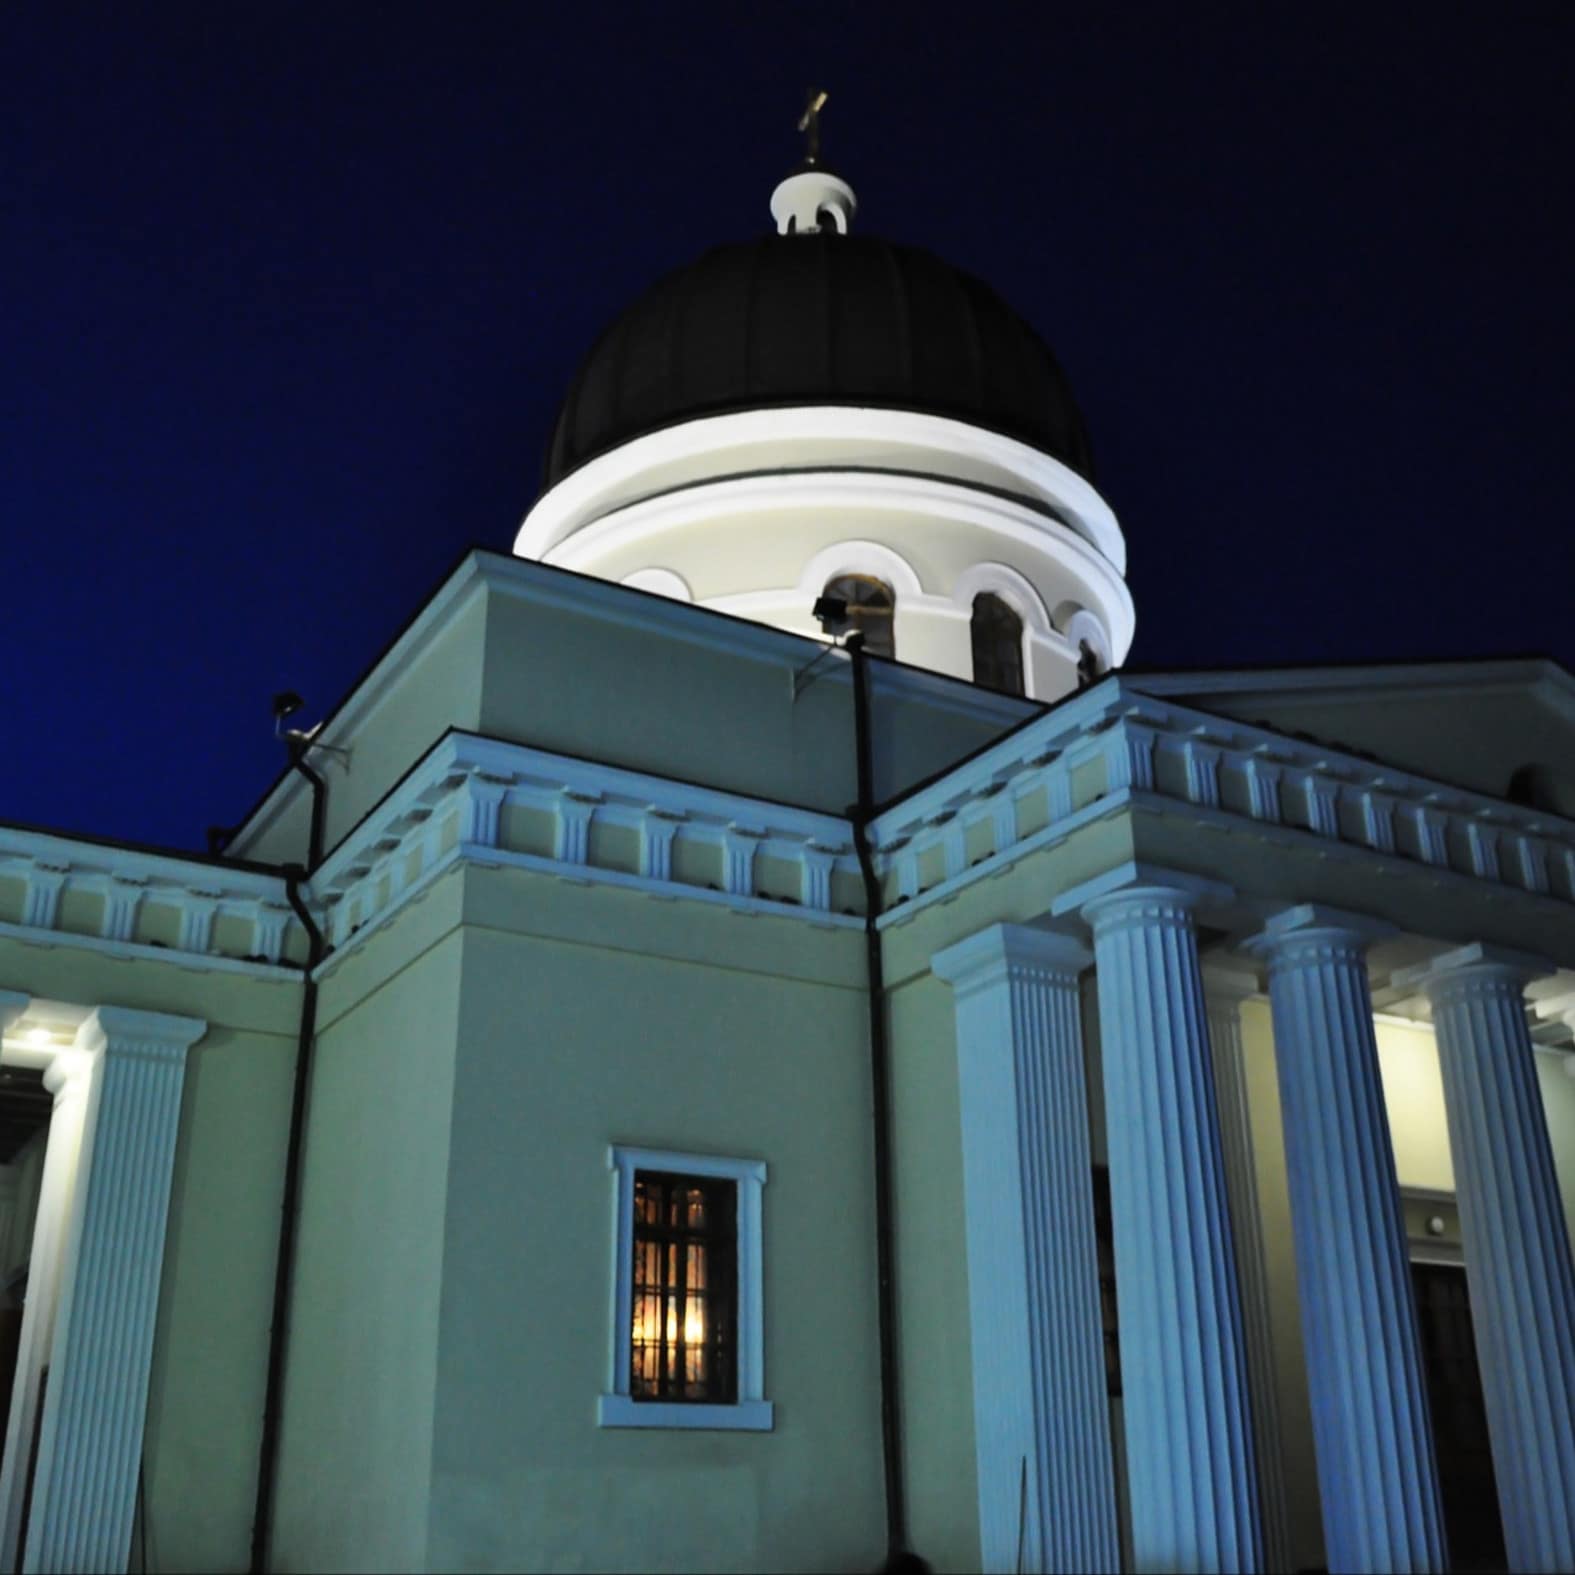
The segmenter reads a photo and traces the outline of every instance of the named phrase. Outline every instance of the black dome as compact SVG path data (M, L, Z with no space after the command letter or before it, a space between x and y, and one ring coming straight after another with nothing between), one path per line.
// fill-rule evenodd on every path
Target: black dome
M656 283L604 332L582 364L561 407L548 453L545 482L549 487L588 460L635 437L686 419L738 410L801 404L843 404L904 409L950 417L1001 432L1047 453L1092 479L1091 446L1065 377L1044 342L986 285L923 251L869 237L830 232L783 236L718 247Z

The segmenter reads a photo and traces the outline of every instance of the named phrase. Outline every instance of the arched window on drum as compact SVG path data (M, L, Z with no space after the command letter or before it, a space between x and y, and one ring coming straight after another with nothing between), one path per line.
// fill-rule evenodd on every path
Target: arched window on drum
M974 597L971 621L973 676L975 683L1015 695L1025 695L1023 619L1000 595L986 592Z
M889 658L895 657L894 621L895 617L895 595L890 585L876 577L857 574L846 574L835 577L826 584L823 595L826 599L837 600L845 603L848 628L862 631L866 653Z

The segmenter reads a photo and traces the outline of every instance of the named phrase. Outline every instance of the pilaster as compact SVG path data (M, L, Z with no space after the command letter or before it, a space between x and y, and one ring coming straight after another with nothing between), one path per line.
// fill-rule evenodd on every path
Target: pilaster
M1535 961L1473 945L1396 976L1395 983L1421 985L1431 1003L1443 1083L1469 1290L1508 1558L1512 1569L1575 1571L1575 1277L1524 1005L1523 987L1544 968Z
M1262 1566L1258 1494L1236 1269L1194 926L1194 907L1218 888L1187 876L1130 866L1057 901L1077 904L1093 929L1102 1045L1134 1563L1138 1569L1253 1572Z
M998 924L936 956L932 969L954 988L962 1127L981 1559L985 1571L1117 1571L1119 1552L1100 1311L1078 978L1092 958L1084 947L1064 935Z
M186 1051L207 1029L199 1020L103 1006L79 1030L75 1049L58 1058L51 1074L69 1057L66 1080L86 1086L81 1145L64 1236L58 1302L23 1570L111 1571L125 1569L131 1529Z
M1435 1461L1388 1120L1381 1083L1364 953L1380 926L1302 905L1276 916L1248 947L1267 960L1304 1338L1329 1568L1345 1571L1442 1570L1446 1556Z

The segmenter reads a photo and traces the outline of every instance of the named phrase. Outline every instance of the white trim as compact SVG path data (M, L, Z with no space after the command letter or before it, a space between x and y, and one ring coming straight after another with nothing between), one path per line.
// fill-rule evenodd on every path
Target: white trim
M801 467L816 452L848 462L850 452L868 454L897 469L987 471L1013 490L1063 514L1122 575L1126 566L1125 542L1113 512L1092 485L1067 466L1026 444L965 422L908 411L868 407L812 405L736 412L684 422L634 439L582 465L543 495L531 509L515 538L514 553L526 558L546 558L557 544L609 510L652 493L654 476L673 475L672 486L738 471L738 451L765 451L769 458L759 469L791 469L790 454Z
M870 576L886 583L891 587L900 609L902 599L923 596L923 586L916 571L904 556L890 546L866 539L856 538L841 541L818 551L801 570L797 589L811 599L806 608L821 594L829 580L846 575ZM709 605L721 606L729 597L710 598Z
M651 567L638 570L623 577L619 582L622 586L684 602L694 602L693 593L687 581L675 571L662 567Z
M608 1149L608 1164L614 1176L613 1207L612 1319L608 1392L599 1397L598 1426L613 1427L770 1431L774 1416L772 1403L764 1399L762 1192L768 1172L763 1161L659 1150L613 1144ZM694 1406L636 1401L630 1395L634 1179L639 1169L730 1179L737 1185L737 1404Z
M752 515L774 515L790 510L834 516L874 511L972 526L1050 560L1062 578L1070 569L1110 619L1109 638L1123 660L1133 637L1136 613L1120 569L1083 532L1030 504L948 478L877 471L818 469L718 478L618 505L537 553L520 553L575 572L596 576L607 553L661 540L671 529L724 520L735 530ZM732 605L726 597L701 598L707 606Z
M1026 633L1033 632L1043 635L1056 634L1050 614L1039 592L1021 572L999 562L985 561L971 566L963 571L952 588L951 599L958 609L972 618L973 600L980 594L995 594L1006 602L1022 619Z

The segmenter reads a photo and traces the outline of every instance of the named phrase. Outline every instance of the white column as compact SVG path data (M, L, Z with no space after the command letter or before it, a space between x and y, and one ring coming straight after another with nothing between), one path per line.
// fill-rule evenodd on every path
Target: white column
M1443 1083L1470 1298L1507 1552L1511 1569L1575 1571L1575 1275L1523 1000L1524 987L1543 967L1475 944L1397 976L1395 983L1422 984L1431 1003Z
M1275 1360L1269 1310L1269 1277L1263 1248L1261 1216L1241 1020L1242 1003L1259 992L1255 975L1211 967L1203 969L1207 1014L1226 1183L1235 1242L1259 1484L1265 1564L1271 1570L1289 1569L1289 1558Z
M1341 1571L1441 1570L1446 1557L1436 1468L1391 1139L1381 1083L1365 959L1366 946L1380 927L1304 905L1277 915L1250 947L1267 961L1302 1317L1328 1566Z
M1119 1553L1098 1279L1078 978L1092 957L1070 937L998 924L936 956L932 970L954 987L963 1151L981 1558L985 1571L1116 1571Z
M90 1060L70 1049L56 1052L44 1073L44 1083L53 1098L29 1260L29 1273L6 1436L4 1468L0 1480L0 1568L18 1570L18 1547L29 1464L32 1459L43 1369L49 1365L66 1237L88 1103Z
M1081 910L1093 927L1100 1015L1134 1562L1139 1570L1253 1572L1262 1564L1257 1488L1238 1291L1193 915L1199 892L1178 874L1171 885L1129 884L1085 902Z
M83 1089L81 1141L65 1230L37 1466L22 1569L26 1571L121 1571L127 1566L186 1051L207 1028L198 1020L103 1006L80 1029L74 1050L57 1057L51 1076L70 1058L65 1081ZM56 1157L53 1123L48 1162Z

